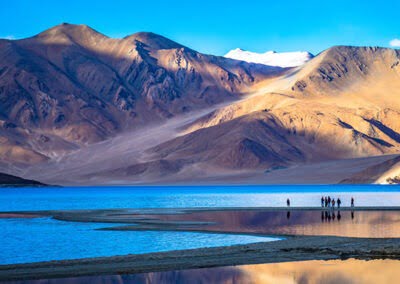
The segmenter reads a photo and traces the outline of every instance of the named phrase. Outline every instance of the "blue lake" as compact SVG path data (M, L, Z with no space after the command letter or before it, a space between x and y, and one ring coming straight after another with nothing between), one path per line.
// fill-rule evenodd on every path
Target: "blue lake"
M88 187L56 188L0 188L0 211L49 210L76 209L100 209L123 208L171 208L194 207L253 207L276 206L286 206L286 199L290 197L292 206L319 206L321 195L330 195L334 197L341 197L344 206L349 206L350 197L354 197L358 206L395 206L400 205L400 186L360 185L329 185L325 186L209 186L187 187L160 186L148 187Z
M285 206L287 197L291 199L293 206L320 206L321 194L342 198L344 207L349 204L351 196L355 198L357 206L400 206L400 194L397 186L272 186L216 187L208 186L206 187L130 187L70 188L0 188L0 211L20 211L78 209L143 208L221 207L248 207ZM100 231L95 229L109 226L110 224L65 222L46 218L23 219L3 218L0 222L0 264L21 263L41 261L133 254L195 248L240 244L275 240L271 238L245 235L214 234L182 232L110 231Z
M195 233L187 232L177 232L151 231L147 232L117 231L100 231L94 229L110 226L110 224L64 222L47 218L37 218L33 219L0 219L0 241L0 264L20 263L92 257L121 255L134 254L206 247L222 246L274 240L275 239L254 236L240 235Z

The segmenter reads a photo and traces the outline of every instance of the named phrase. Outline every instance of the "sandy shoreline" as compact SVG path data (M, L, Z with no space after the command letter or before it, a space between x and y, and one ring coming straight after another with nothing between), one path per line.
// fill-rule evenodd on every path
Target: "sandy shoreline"
M37 218L41 217L41 215L33 214L23 214L7 213L0 213L0 218L6 218L4 219L15 218Z
M293 237L282 241L258 243L225 247L207 248L135 255L120 256L46 262L0 266L0 281L9 280L39 279L103 275L126 274L186 269L252 264L286 262L312 260L325 260L354 258L363 260L378 259L400 259L400 239L371 239L328 237Z
M347 259L352 258L364 260L375 259L400 259L400 238L365 238L322 236L299 236L287 235L283 240L225 247L217 247L131 255L91 258L71 260L5 265L0 265L0 281L10 280L42 279L102 275L130 274L174 270L252 264L315 260ZM325 207L311 207L275 208L267 207L265 208L209 208L141 209L85 210L47 211L35 212L13 212L11 217L38 215L52 217L59 220L74 222L90 222L127 223L127 227L112 227L104 229L119 230L130 230L129 224L138 223L139 230L190 231L194 228L198 232L207 232L207 226L211 225L205 222L200 222L195 219L189 221L153 219L155 215L162 216L166 215L180 217L193 214L244 210L257 212L268 211L285 212L289 210L293 212L320 211L326 211ZM365 211L400 211L400 207L359 207L353 208L343 207L341 211L352 211L356 212ZM228 230L214 233L222 233L245 234L250 233ZM11 212L0 212L0 215L6 216ZM277 234L269 236L283 236Z

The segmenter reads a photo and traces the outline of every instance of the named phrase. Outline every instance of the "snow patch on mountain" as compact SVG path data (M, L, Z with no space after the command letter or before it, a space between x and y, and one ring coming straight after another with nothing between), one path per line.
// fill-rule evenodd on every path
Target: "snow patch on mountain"
M296 67L302 65L314 57L311 53L302 51L294 52L288 52L278 53L274 51L268 51L264 53L257 53L244 50L238 48L228 52L224 57L253 63L263 64L265 65L283 67Z

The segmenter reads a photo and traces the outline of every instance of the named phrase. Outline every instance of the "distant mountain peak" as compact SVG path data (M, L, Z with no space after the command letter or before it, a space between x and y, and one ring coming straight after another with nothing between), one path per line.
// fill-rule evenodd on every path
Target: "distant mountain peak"
M35 36L35 38L59 39L65 38L81 40L87 38L108 38L103 34L86 25L80 24L78 25L76 24L63 23L53 27L42 32Z
M141 42L147 45L152 48L157 49L171 49L180 48L184 47L184 46L161 35L151 32L138 32L123 38L126 40L136 40Z
M311 53L302 51L294 52L289 52L279 53L275 51L267 51L264 53L257 53L248 51L238 48L237 48L227 53L224 57L254 63L262 64L271 66L286 67L296 67L302 65L314 57Z

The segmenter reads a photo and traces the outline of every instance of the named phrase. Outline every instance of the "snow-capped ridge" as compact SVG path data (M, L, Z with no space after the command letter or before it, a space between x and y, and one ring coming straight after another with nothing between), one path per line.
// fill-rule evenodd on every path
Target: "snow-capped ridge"
M264 53L257 53L248 51L238 48L230 51L223 57L249 62L261 64L272 66L285 67L296 67L302 65L314 57L311 53L304 51L291 52L287 52L279 53L275 51L267 51Z

